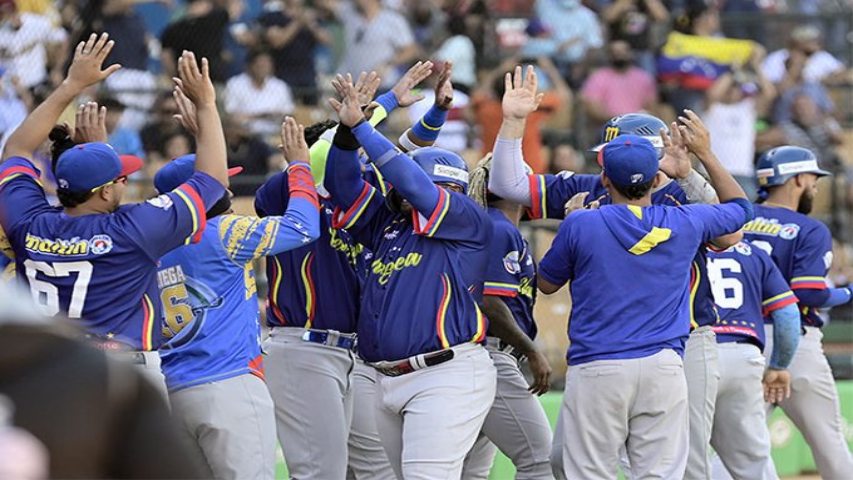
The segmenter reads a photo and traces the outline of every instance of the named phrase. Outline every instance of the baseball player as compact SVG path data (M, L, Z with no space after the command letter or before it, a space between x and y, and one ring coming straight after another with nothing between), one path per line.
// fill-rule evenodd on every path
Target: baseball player
M523 213L521 205L501 199L487 190L491 159L488 155L471 174L469 196L486 209L493 223L493 235L490 244L490 257L484 284L483 310L489 321L486 347L497 369L497 391L494 403L485 421L481 435L490 440L514 462L517 479L553 479L550 463L552 436L550 425L543 409L536 396L548 391L551 368L547 360L533 343L537 330L533 315L536 290L536 267L526 241L518 230L518 223ZM465 461L463 479L488 478L495 448L479 439ZM529 387L518 365L527 358L534 377L534 383Z
M214 478L261 479L274 477L276 440L273 402L266 386L261 352L258 302L252 262L261 257L300 247L317 239L319 235L319 203L308 163L308 148L304 141L303 128L288 116L282 126L282 150L288 163L287 205L283 215L261 218L231 214L229 192L206 214L209 225L197 243L174 250L161 259L158 277L161 300L164 304L164 335L171 340L161 348L162 366L175 416L182 424L182 430L205 458ZM170 162L157 172L153 182L158 192L168 192L192 176L196 155L186 155ZM229 175L236 175L242 168L229 169Z
M312 169L321 197L321 229L318 242L268 258L267 271L271 284L267 320L272 330L266 345L268 380L275 403L279 435L290 475L294 478L343 478L346 473L352 478L392 479L394 473L378 439L373 414L375 371L353 356L359 293L359 277L366 276L366 260L370 254L345 231L332 228L333 205L324 184L324 176L316 172L324 170L336 131L336 122L324 122L306 130L311 149ZM398 106L407 107L421 98L410 90L432 72L431 62L417 62L391 91L376 99L370 122L376 125ZM285 190L280 187L288 180L285 173L270 178L257 192L254 207L260 216L279 213L287 203ZM355 87L361 92L360 105L369 103L378 82L369 87L379 76L362 74ZM377 169L366 168L364 174L370 183L384 190L385 183ZM324 418L323 428L304 422L304 418ZM281 278L300 279L286 288L281 287ZM345 338L340 345L329 344L338 334ZM311 389L293 387L311 384Z
M651 189L658 184L658 155L650 141L635 135L619 135L601 150L604 169L601 179L611 196L613 205L571 214L561 225L554 243L539 265L539 289L551 295L570 280L573 303L569 331L568 372L562 410L562 472L554 472L561 478L615 478L621 446L626 446L634 477L679 478L685 473L688 448L688 420L687 385L681 361L690 326L683 319L689 317L689 267L699 246L718 236L736 231L752 217L752 207L739 186L716 159L702 159L724 204L677 207L656 206L651 204Z
M718 345L720 378L715 407L711 444L728 471L738 480L776 479L771 453L769 433L766 427L763 379L784 376L799 342L799 313L796 305L797 299L768 254L744 241L723 251L709 250L707 268L715 300L719 310L720 321L713 327ZM766 369L763 354L765 339L763 316L771 316L775 326L773 333L775 346ZM767 392L775 396L777 392Z
M521 149L525 117L536 108L536 101L517 101L524 99L536 99L536 76L530 69L522 86L521 68L517 67L512 78L507 74L504 102L504 120L495 146L493 173L490 177L489 189L499 195L530 207L528 213L533 218L565 218L567 203L577 195L589 192L584 199L588 207L610 203L610 198L598 175L583 175L565 172L555 175L526 175ZM689 317L691 332L684 358L684 370L687 377L691 424L687 478L710 478L710 464L707 460L713 417L713 400L716 396L718 374L716 362L717 350L711 326L718 320L706 273L705 247L698 249L691 268L690 300L691 306ZM716 191L690 165L681 131L673 125L670 140L665 122L647 114L630 114L612 118L604 128L603 143L624 134L640 135L651 142L661 158L660 166L679 181L671 181L660 172L662 185L652 191L652 203L658 205L678 206L687 203L717 203ZM690 151L699 156L711 157L707 131L699 121L692 123ZM742 236L738 233L712 240L718 248L726 248L740 240ZM559 447L551 461L559 471ZM559 443L561 426L558 421L555 433L555 444ZM592 150L600 151L601 145Z
M337 145L350 145L349 149L331 150L325 181L336 206L335 227L344 228L374 254L363 290L358 326L358 354L379 372L376 420L382 442L398 478L459 478L464 457L474 442L495 396L495 370L483 344L487 323L477 304L486 266L491 225L486 213L463 193L467 187L467 170L463 160L451 152L434 148L420 148L411 157L400 152L365 121L352 83L339 76L335 84L343 101L330 101L340 118ZM356 149L361 144L371 161L394 188L384 195L362 179Z
M776 401L803 434L812 451L820 476L826 479L847 479L853 471L853 461L844 436L837 392L832 374L821 345L823 320L819 314L820 310L847 303L851 300L851 287L828 288L825 277L832 260L832 245L830 232L823 223L808 217L817 188L817 178L830 174L819 168L814 154L807 149L790 146L773 148L760 157L756 171L763 202L755 206L756 218L744 227L745 236L753 245L767 251L798 298L803 334L789 369L791 389L790 397ZM765 355L772 351L775 326L771 320L766 327L768 341ZM772 385L784 381L784 372L765 382Z
M157 325L161 310L157 287L156 264L163 254L186 243L205 229L204 212L223 196L227 182L224 147L220 150L221 127L211 92L204 88L208 67L204 58L200 71L191 53L182 57L181 79L185 91L199 111L199 160L196 173L184 184L155 201L119 206L127 184L127 176L142 167L141 160L131 157L119 157L111 147L102 143L85 143L71 148L59 157L55 167L61 210L50 206L38 181L39 173L28 157L45 139L61 113L84 89L102 80L118 69L118 64L101 71L101 65L114 44L105 35L93 35L77 46L67 78L45 101L31 113L6 144L0 169L0 205L16 207L4 209L0 219L14 251L18 276L27 279L33 298L46 316L61 314L80 322L88 335L102 348L131 350L129 359L159 373L159 361L153 351L162 343L162 335Z

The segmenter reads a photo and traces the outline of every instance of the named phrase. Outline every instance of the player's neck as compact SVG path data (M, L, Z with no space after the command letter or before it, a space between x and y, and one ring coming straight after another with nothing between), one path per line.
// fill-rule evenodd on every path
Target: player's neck
M84 205L68 208L64 208L64 213L69 216L74 217L89 215L100 214L108 214L112 212L109 209L98 206Z
M797 211L798 201L792 199L790 195L775 195L771 194L763 203L763 205L774 207L778 207L788 209L793 211Z
M519 205L508 201L501 200L501 201L494 202L493 206L501 211L515 226L519 225L523 210Z

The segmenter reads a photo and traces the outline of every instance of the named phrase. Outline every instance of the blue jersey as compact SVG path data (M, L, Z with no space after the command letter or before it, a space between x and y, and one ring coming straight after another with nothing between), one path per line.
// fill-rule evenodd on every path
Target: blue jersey
M586 206L596 200L602 205L611 204L611 197L601 182L601 175L579 174L565 171L555 175L528 175L531 198L531 207L528 212L531 218L550 218L561 219L565 217L564 205L575 195L582 192L590 192L585 201ZM690 293L690 320L691 328L716 324L718 317L706 272L705 248L700 246L691 265L689 289ZM671 181L652 193L652 205L680 206L688 203L686 194L676 181Z
M27 279L34 298L44 315L53 316L61 313L81 323L86 332L98 337L119 341L137 350L153 350L161 344L162 338L158 322L161 316L156 272L158 260L167 252L199 238L206 225L205 212L226 193L224 187L211 176L198 171L185 183L173 191L142 203L122 206L112 213L72 217L49 205L38 182L38 172L29 160L17 157L0 164L0 205L4 206L1 219L15 253L18 276Z
M571 280L572 308L569 324L570 345L567 358L571 366L595 360L645 357L667 347L683 354L684 343L689 333L689 294L685 286L689 281L691 263L699 246L715 237L736 231L742 226L747 217L745 209L736 203L726 203L719 205L692 205L681 207L649 206L644 208L622 205L605 206L597 210L584 210L573 213L562 223L551 248L540 263L540 276L552 284L561 285Z
M763 318L775 310L797 302L797 298L772 260L762 249L752 246L747 242L742 242L723 251L709 251L707 265L715 301L720 311L720 321L713 329L718 343L726 343L740 341L746 338L753 339L763 351L765 339Z
M499 296L511 311L515 320L522 331L532 339L536 337L537 329L533 316L533 309L536 293L536 266L527 243L515 225L497 208L489 207L488 212L493 224L493 234L489 248L489 260L484 283L484 295Z
M755 205L755 218L744 226L745 238L755 246L761 248L770 255L795 294L798 289L827 289L826 275L832 262L832 239L828 228L821 222L786 208L763 205ZM823 327L823 320L816 309L800 305L801 317L803 325Z
M488 260L488 245L493 228L486 212L465 195L439 189L439 200L434 211L424 215L413 212L411 219L388 208L383 193L364 181L361 195L344 211L336 210L334 227L347 229L355 238L373 253L365 281L358 324L359 355L368 362L400 360L411 356L443 349L466 342L482 342L488 325L476 302L482 294L482 284Z
M354 333L358 312L359 283L355 270L356 263L360 261L362 248L347 232L332 228L332 215L334 207L328 199L321 199L320 220L320 238L315 242L299 248L283 252L268 258L266 270L269 281L267 324L272 327L286 326L336 330L347 333ZM288 205L287 173L278 173L270 178L256 193L255 209L259 216L280 215Z

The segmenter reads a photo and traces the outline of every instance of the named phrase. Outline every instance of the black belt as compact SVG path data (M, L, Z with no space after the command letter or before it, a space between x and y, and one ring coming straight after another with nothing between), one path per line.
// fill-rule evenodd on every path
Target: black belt
M454 349L445 349L430 353L417 355L398 362L387 365L383 362L379 363L371 363L371 366L381 373L385 375L394 377L410 373L414 371L444 363L453 359L455 355Z

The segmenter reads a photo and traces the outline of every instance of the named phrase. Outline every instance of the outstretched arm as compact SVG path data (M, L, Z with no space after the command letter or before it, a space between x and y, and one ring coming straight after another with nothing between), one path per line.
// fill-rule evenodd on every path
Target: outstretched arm
M537 109L543 95L537 92L537 79L533 66L527 66L526 78L522 79L522 66L516 66L514 74L506 73L505 78L505 92L502 102L503 120L493 152L493 164L488 187L490 191L503 198L527 206L531 206L531 197L527 171L524 163L522 151L522 140L527 116Z
M101 81L122 67L118 64L110 66L103 70L100 68L114 46L113 42L105 32L99 36L93 33L87 41L78 43L66 78L24 121L8 139L2 156L3 160L17 156L29 158L44 141L62 113L73 100L87 87Z
M398 144L405 151L411 151L421 147L431 146L435 143L446 120L453 101L453 86L450 80L452 73L452 62L447 62L440 74L434 91L435 99L433 104L423 117L401 135Z

